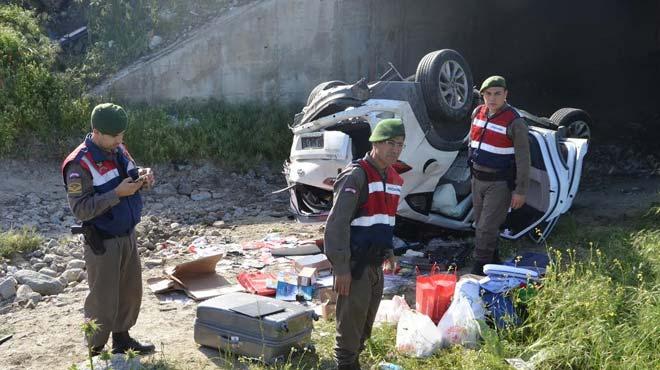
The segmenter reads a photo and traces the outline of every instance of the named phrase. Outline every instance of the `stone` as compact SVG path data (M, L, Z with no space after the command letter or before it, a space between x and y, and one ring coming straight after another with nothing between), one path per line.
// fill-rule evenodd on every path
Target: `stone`
M18 284L17 280L13 277L10 277L6 278L0 282L0 299L8 299L16 295L16 289Z
M67 284L74 282L81 281L80 277L82 272L82 269L78 268L72 268L64 271L61 276L62 277L67 281Z
M47 254L43 257L43 262L47 263L51 263L56 260L57 256L54 254L49 254L51 253Z
M51 277L57 277L57 272L53 270L46 267L43 268L37 271L40 273Z
M85 261L77 259L73 259L66 264L66 270L73 269L83 269L85 266Z
M43 295L50 295L59 294L64 289L64 285L61 282L54 278L44 274L29 270L19 270L13 275L19 283L27 285L34 291Z
M35 293L34 292L28 285L19 285L17 290L16 293L16 302L20 303L24 302L28 300L31 293Z
M43 268L47 266L47 264L42 262L40 262L32 265L32 269L35 269L33 270L38 271Z
M160 195L173 195L177 194L177 190L175 186L173 184L169 183L163 183L165 184L160 184L156 185L154 189L154 193Z
M178 194L190 196L192 194L193 190L192 184L186 182L179 184L179 185L177 189Z
M191 193L191 199L194 201L200 201L207 200L212 198L212 194L211 193L207 191L202 191L196 190Z
M145 261L145 266L149 268L152 268L158 266L163 265L163 259L157 258L153 258L155 259L149 259Z
M154 49L161 45L163 41L162 37L157 35L153 35L155 36L152 36L149 42L149 49Z

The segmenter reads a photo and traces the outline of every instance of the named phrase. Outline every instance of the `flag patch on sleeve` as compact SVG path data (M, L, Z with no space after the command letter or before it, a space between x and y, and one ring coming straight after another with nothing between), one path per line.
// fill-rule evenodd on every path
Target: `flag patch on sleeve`
M355 188L349 187L345 187L343 191L346 192L351 192L349 193L357 194L357 190Z

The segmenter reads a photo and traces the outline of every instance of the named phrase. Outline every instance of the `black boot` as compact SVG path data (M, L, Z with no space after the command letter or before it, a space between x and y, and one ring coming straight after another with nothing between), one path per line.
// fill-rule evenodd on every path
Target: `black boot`
M122 332L118 333L112 333L113 341L113 346L112 353L115 354L120 353L124 353L130 349L142 355L152 353L155 351L155 346L149 342L141 343L134 339L129 336L128 332Z
M104 349L105 346L98 346L94 347L91 347L91 356L93 357L101 354L101 353Z

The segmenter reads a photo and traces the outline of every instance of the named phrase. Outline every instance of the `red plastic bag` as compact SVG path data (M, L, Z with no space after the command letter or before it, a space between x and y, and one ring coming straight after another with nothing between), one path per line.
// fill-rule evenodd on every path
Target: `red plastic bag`
M437 324L449 306L455 289L457 278L455 273L438 273L436 264L434 264L429 275L418 275L416 281L416 310L421 313L425 314L431 318L433 322Z

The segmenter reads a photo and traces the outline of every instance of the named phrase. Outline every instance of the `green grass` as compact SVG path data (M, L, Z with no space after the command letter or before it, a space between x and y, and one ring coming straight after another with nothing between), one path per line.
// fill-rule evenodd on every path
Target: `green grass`
M0 256L7 258L10 258L13 254L18 253L30 252L38 248L38 247L44 239L33 229L27 228L23 228L19 230L11 230L0 233Z
M528 316L521 326L505 330L484 329L482 346L477 351L456 347L443 350L428 359L415 359L402 356L395 351L396 327L385 326L375 329L360 360L364 369L384 361L399 364L405 369L511 369L504 359L518 357L535 365L535 369L645 369L660 368L659 348L660 338L660 260L658 253L660 245L660 207L654 205L649 212L622 226L598 226L580 227L571 218L557 229L548 246L552 262L538 295L528 304ZM334 343L334 322L318 321L313 334L317 354L291 358L285 365L273 367L279 369L331 369ZM172 369L190 369L190 365L165 356L163 360ZM250 369L265 369L263 365L250 363Z

